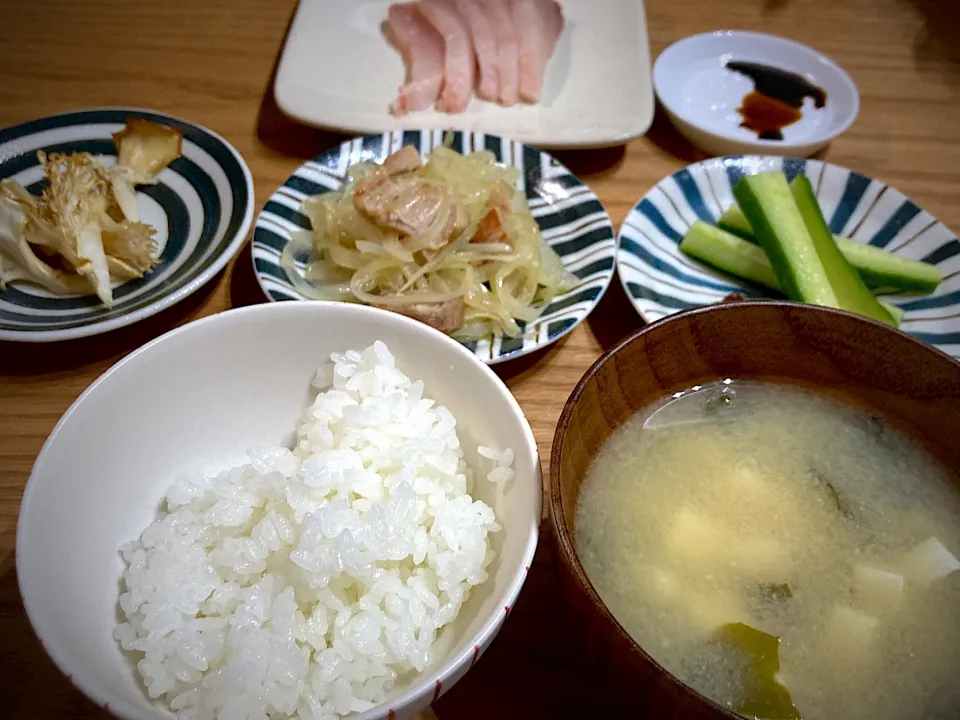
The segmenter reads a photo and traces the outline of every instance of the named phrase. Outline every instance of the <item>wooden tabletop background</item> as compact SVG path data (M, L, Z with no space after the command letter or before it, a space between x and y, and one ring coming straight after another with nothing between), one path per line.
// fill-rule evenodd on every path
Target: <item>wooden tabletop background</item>
M272 99L273 73L297 0L165 0L161 3L120 0L47 0L6 4L0 26L0 127L84 107L122 105L157 109L213 128L245 156L255 179L257 208L302 161L340 142L342 137L298 125L282 116ZM647 15L652 57L683 36L721 28L760 30L793 38L831 56L850 73L860 89L862 105L858 122L824 154L826 159L891 183L957 231L960 219L960 2L951 0L647 0ZM248 244L229 267L206 287L172 309L132 327L95 338L52 345L0 343L0 682L4 688L4 718L107 718L107 714L87 701L55 668L32 633L20 601L14 563L15 532L20 499L34 459L59 417L89 383L124 355L171 328L227 308L265 302L252 275ZM528 719L607 716L593 704L597 696L565 641L565 619L555 603L550 548L543 543L522 595L495 642L473 670L432 708L439 720L498 717ZM568 393L598 354L641 324L616 281L589 320L549 351L496 368L522 404L537 438L546 475L554 427ZM659 112L649 135L618 149L560 153L561 159L592 186L617 227L635 201L659 179L702 156L677 135Z

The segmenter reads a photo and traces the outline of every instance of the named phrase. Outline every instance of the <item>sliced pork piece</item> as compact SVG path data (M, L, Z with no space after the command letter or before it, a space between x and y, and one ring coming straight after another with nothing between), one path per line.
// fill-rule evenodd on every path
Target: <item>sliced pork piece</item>
M465 304L462 296L448 301L433 303L415 303L398 306L393 306L386 308L420 321L448 334L460 328L464 322Z
M502 183L497 183L491 192L486 204L486 211L478 223L475 233L471 239L470 243L506 243L509 239L503 222L501 213L511 212L512 198L510 193Z
M518 38L518 81L519 95L522 100L532 103L539 102L547 63L555 50L564 25L562 11L556 0L511 0L514 25Z
M426 231L433 223L442 206L450 201L448 193L439 186L425 183L422 179L412 176L399 176L392 179L382 171L358 181L354 194L354 205L357 211L382 228L394 230L407 235L417 235Z
M450 213L444 227L427 247L431 249L440 249L464 230L469 220L467 212L463 205L453 200L445 188L416 176L402 174L391 177L381 170L377 173L366 177L358 182L354 192L354 206L359 213L381 228L394 231L407 236L422 236L436 222L441 211L449 207Z
M455 202L452 209L450 216L443 232L444 245L457 237L466 229L469 222L469 214L465 206L459 202Z
M497 45L497 73L499 93L498 98L500 105L511 106L518 102L518 43L511 10L511 0L486 0L485 9L488 14L495 34Z
M498 209L489 209L479 222L475 233L469 242L474 243L503 243L507 242L508 238L499 213Z
M482 99L497 102L499 93L498 70L498 46L497 39L488 9L484 5L483 0L453 0L460 15L466 22L469 28L479 70L479 78L476 88L477 95Z
M422 167L422 162L418 149L411 145L405 145L390 155L382 162L381 167L390 177L399 174L413 171Z
M435 108L442 112L454 114L463 112L466 108L473 92L476 74L476 58L469 28L454 4L454 0L421 0L419 7L422 13L442 37L444 45L444 76L440 96Z
M444 65L444 50L443 39L421 13L416 2L390 5L388 12L388 31L394 44L403 56L407 67L407 76L405 84L399 88L398 97L390 108L398 116L432 107L438 98L443 81Z

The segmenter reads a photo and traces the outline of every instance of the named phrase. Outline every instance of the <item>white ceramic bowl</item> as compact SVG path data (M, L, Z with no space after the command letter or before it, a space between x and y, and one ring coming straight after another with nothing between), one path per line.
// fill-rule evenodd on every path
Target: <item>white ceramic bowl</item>
M760 33L736 31L718 31L688 37L668 47L655 62L653 74L655 92L674 125L691 143L714 155L759 154L806 157L823 148L852 125L859 111L859 94L853 81L843 69L828 57L808 47L784 38ZM816 110L810 97L806 97L801 120L783 129L783 140L760 140L753 131L740 127L743 118L737 112L744 97L754 89L754 80L724 67L731 60L756 62L799 74L826 92L826 105Z
M521 409L502 381L465 347L427 326L393 313L357 305L307 302L260 305L213 315L170 332L123 359L101 377L69 408L50 436L37 459L22 501L17 534L17 571L26 611L48 654L80 690L115 715L130 720L158 720L172 716L148 701L131 662L113 639L122 566L118 546L135 537L152 521L166 488L178 472L193 469L215 471L244 460L244 451L251 446L292 442L296 425L309 400L309 387L316 370L333 352L366 347L379 338L386 343L405 372L426 382L426 393L452 410L467 457L476 457L477 444L514 449L516 476L498 498L490 483L475 482L474 494L493 506L503 529L492 537L497 554L487 582L475 588L456 621L441 632L437 642L448 648L412 685L401 689L386 703L354 718L411 718L465 674L496 634L520 590L536 549L542 497L540 467L534 437Z

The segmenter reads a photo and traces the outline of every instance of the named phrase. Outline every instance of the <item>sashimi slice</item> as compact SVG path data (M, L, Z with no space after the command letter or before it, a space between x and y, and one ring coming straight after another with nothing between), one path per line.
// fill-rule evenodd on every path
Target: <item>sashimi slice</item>
M486 9L489 14L497 45L497 72L499 92L498 100L502 106L513 106L518 100L518 50L517 39L510 6L510 0L487 0Z
M399 89L398 96L390 109L397 115L428 109L437 101L443 81L444 59L444 48L443 39L421 13L417 3L412 2L391 5L388 10L388 27L394 43L404 57L407 67L407 80Z
M555 50L564 25L562 11L556 0L512 0L512 10L515 30L518 38L518 85L520 98L531 103L539 102L547 63Z
M452 0L421 0L419 6L422 13L438 32L443 39L444 47L444 74L443 83L436 107L439 111L453 114L463 112L466 108L473 92L476 74L476 59L469 29L465 20L461 17Z
M496 101L499 93L498 72L498 49L497 40L491 20L482 4L482 0L454 0L460 15L467 23L471 36L479 70L479 78L476 89L477 95L485 100Z

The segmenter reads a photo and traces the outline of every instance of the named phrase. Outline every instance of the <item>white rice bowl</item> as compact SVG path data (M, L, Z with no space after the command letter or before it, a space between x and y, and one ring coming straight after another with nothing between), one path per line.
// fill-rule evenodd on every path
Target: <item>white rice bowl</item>
M486 536L501 529L490 506L470 496L474 473L462 450L453 414L424 395L424 383L412 380L397 368L388 347L379 341L364 350L335 354L314 381L320 392L300 423L294 448L260 448L249 451L250 462L210 477L197 473L181 475L167 491L162 514L136 539L123 547L125 589L118 601L126 619L114 632L123 649L141 657L136 665L151 698L162 698L181 720L263 720L281 717L328 720L371 709L386 699L398 678L429 666L437 632L456 618L472 587L484 582L493 553ZM512 480L513 451L481 447L472 465L488 464L487 480L504 483Z
M23 495L17 529L16 574L27 614L48 655L79 690L123 720L172 720L169 702L190 692L200 672L200 690L178 701L200 713L204 705L224 702L218 717L264 717L251 702L225 708L226 692L202 684L234 659L227 651L240 639L252 655L286 642L287 655L272 654L267 667L239 668L231 680L222 671L214 684L272 683L272 700L311 707L306 689L324 712L372 700L381 681L385 702L350 716L350 720L409 720L446 692L479 660L495 637L521 589L536 549L543 490L535 440L523 413L503 381L461 344L408 317L359 305L315 302L264 304L217 313L177 328L123 358L90 386L64 414L39 454ZM305 534L297 527L286 560L269 546L287 542L274 521L282 517L295 525L297 509L274 483L318 490L305 482L329 482L302 470L308 454L298 447L297 428L320 391L311 387L320 361L347 348L366 348L379 338L396 355L399 368L426 383L424 394L450 410L466 467L462 484L473 499L494 510L492 522L480 506L470 504L487 549L475 575L478 545L462 542L449 593L435 587L442 605L463 588L463 603L455 619L439 629L425 659L420 635L392 644L384 628L392 621L436 622L441 610L430 606L411 569L418 558L378 560L363 554L326 585L327 630L307 632L311 609L301 596L323 590L309 571L289 559ZM376 571L400 573L403 589L386 580L377 591L398 596L401 603L380 601L384 679L396 672L396 681L353 678L328 668L327 690L313 686L315 642L340 651L368 640L369 625L356 621L364 609L339 619L331 609L350 578L374 600L373 587L349 574L366 562ZM356 520L385 554L394 542L423 542L416 531L376 536L377 524L365 523L376 500L353 493L370 505ZM438 523L417 520L427 533L422 576L451 548ZM322 533L298 560L322 564L335 542ZM157 612L149 622L150 598L177 603L176 614ZM356 653L337 667L374 666L373 654ZM268 557L229 558L228 546L240 557L258 540ZM303 686L297 678L305 649L311 657ZM166 550L161 536L177 524L172 553ZM453 511L456 482L450 481L444 497ZM346 607L362 600L357 593L338 598ZM393 485L383 492L384 511L395 496ZM229 624L248 611L242 633ZM441 508L423 506L424 517L436 518ZM187 521L202 511L207 529ZM281 599L291 586L295 610ZM160 696L152 700L147 691L152 679ZM324 496L335 507L338 489ZM430 466L434 480L447 468ZM349 693L333 687L342 676ZM155 550L158 574L147 558ZM222 635L224 654L213 652ZM223 544L215 562L207 555ZM270 720L290 714L272 710Z

